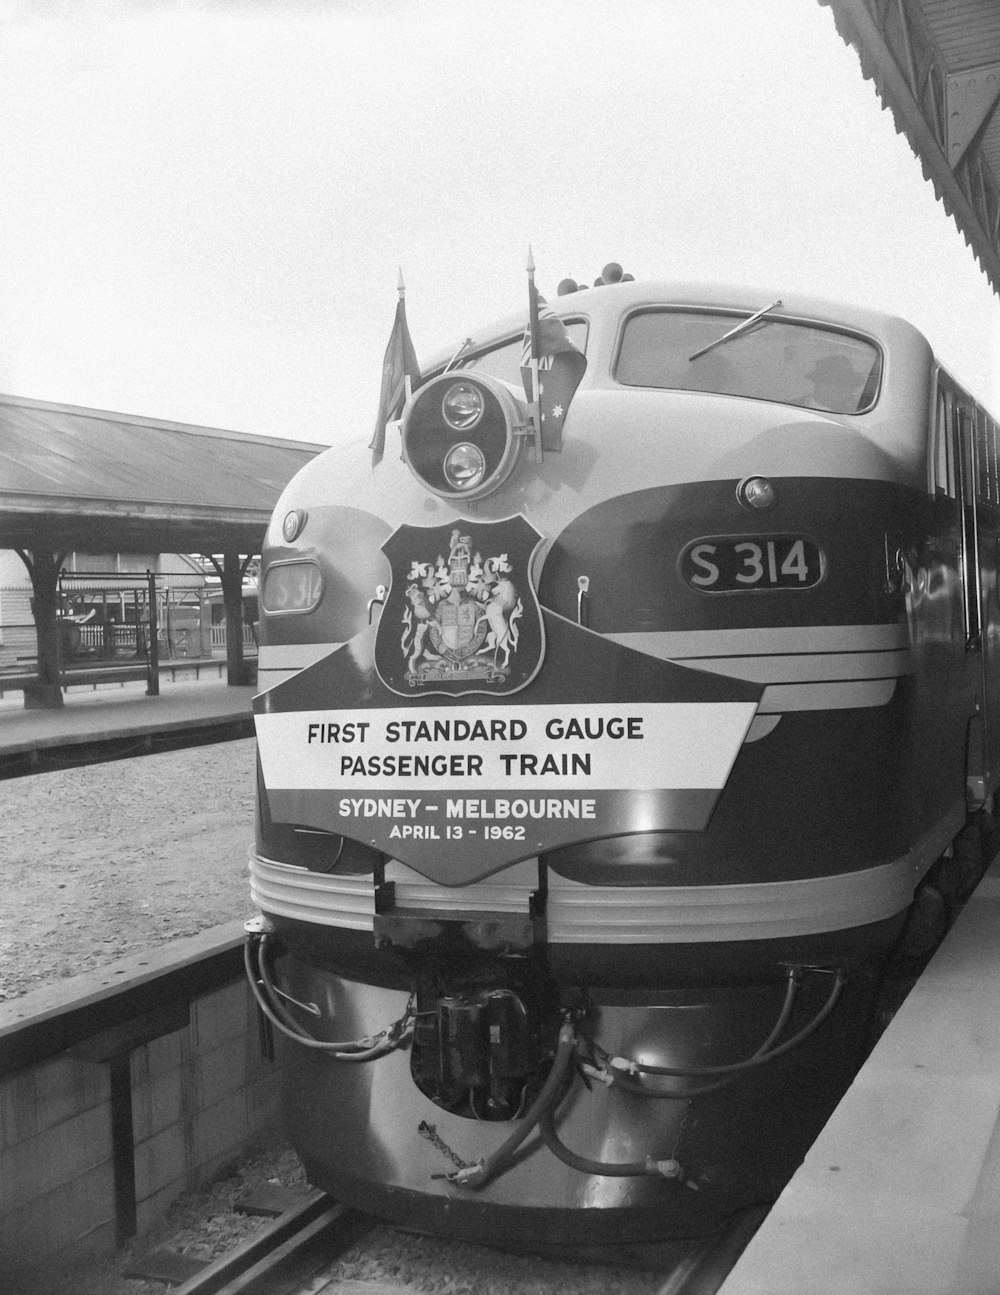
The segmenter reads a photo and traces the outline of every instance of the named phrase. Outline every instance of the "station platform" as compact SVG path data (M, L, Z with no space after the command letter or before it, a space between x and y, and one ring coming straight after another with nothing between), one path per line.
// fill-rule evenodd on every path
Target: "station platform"
M90 689L68 689L61 709L25 709L19 694L9 694L0 701L0 770L39 763L47 753L71 752L72 748L112 748L114 743L151 741L158 736L187 736L209 740L216 731L248 736L253 734L252 699L258 689L252 686L231 686L214 674L195 681L173 682L161 679L159 696L148 696L141 681Z
M721 1287L718 1295L994 1295L1000 1290L1000 864L995 860L794 1176Z

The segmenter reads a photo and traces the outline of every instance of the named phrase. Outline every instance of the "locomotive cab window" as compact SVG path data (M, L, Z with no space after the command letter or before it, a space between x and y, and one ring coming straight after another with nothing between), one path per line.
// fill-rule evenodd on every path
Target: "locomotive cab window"
M868 412L877 401L883 362L879 348L867 339L851 334L766 314L745 330L724 341L724 335L751 317L726 312L673 309L639 311L625 321L613 375L622 385L711 392L791 404L832 413L853 414Z
M475 371L521 388L522 380L520 365L524 349L524 335L520 332L515 338L506 340L499 345L467 357L461 358L455 368ZM582 319L564 321L568 337L585 354L588 332L588 322Z

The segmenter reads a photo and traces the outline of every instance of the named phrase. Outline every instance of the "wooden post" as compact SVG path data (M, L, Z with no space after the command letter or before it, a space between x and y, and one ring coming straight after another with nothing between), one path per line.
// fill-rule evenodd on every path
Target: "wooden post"
M149 612L148 617L148 631L149 637L147 661L147 695L159 696L159 659L158 636L158 616L155 574L147 569L147 580Z
M221 580L225 610L226 628L227 682L231 686L244 684L244 668L242 634L242 581L239 554L234 551L225 551L223 557Z
M37 641L38 683L24 687L25 708L61 708L64 704L61 682L61 665L58 618L58 577L63 555L46 550L34 550L29 553L19 549L18 553L28 570L31 578L33 595L31 603Z

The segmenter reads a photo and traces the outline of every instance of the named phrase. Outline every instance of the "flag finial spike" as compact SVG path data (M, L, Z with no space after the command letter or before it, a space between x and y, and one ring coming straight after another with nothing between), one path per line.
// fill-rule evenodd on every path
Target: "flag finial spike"
M398 293L401 299L405 293L405 283L404 283L402 270L400 265L397 287Z
M531 247L529 243L528 250L526 269L529 275L533 276L536 269Z

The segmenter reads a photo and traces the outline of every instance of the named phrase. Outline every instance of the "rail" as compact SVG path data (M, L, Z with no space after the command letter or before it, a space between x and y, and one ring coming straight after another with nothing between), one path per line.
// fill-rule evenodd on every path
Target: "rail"
M175 1289L174 1295L248 1295L263 1289L273 1293L276 1282L298 1285L320 1267L328 1264L374 1226L375 1220L352 1210L313 1188L303 1200L279 1214L256 1235L232 1251L211 1262Z

